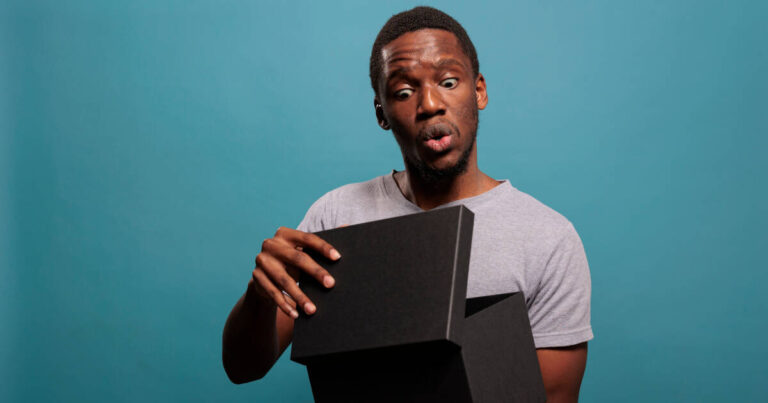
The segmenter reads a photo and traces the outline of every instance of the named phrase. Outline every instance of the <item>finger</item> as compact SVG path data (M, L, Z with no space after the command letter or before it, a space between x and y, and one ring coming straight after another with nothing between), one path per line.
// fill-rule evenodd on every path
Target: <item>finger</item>
M264 272L269 278L273 284L279 286L283 290L308 314L312 314L316 311L316 307L297 285L295 280L287 272L283 264L274 257L268 254L259 254L263 256L262 261Z
M275 238L281 238L287 240L295 246L299 246L303 248L310 248L321 253L330 260L337 260L341 258L341 254L330 244L318 236L314 234L292 229L285 227L280 227L275 234Z
M253 271L252 276L254 280L261 288L276 304L284 313L294 319L298 318L298 313L285 298L283 294L272 282L262 269L258 268Z
M287 292L283 291L283 294L285 298L288 303L295 307L297 304L291 297Z
M274 239L266 239L262 245L263 250L278 260L291 267L296 268L308 274L327 288L333 287L335 283L333 276L306 253L299 246L293 247L288 246L282 242ZM298 280L298 276L293 277Z
M309 315L311 315L315 313L317 309L314 303L304 294L296 283L292 282L286 286L284 296L287 300L291 300L295 303L297 308L300 307L303 311Z
M286 271L290 272L294 271L289 269L297 269L306 273L313 277L317 281L322 284L327 288L335 286L335 279L331 276L329 272L320 265L306 253L300 250L282 245L278 246L269 244L268 254L275 258L287 266ZM294 279L298 280L298 275L292 275Z

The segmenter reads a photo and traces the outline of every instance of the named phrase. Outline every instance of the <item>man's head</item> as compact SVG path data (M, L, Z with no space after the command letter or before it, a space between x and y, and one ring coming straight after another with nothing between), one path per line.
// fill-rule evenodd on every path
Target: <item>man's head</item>
M479 72L475 49L463 28L446 13L427 7L418 7L394 16L383 27L374 44L371 59L371 78L375 93L374 105L380 126L385 130L391 128L401 149L407 169L425 181L434 183L453 178L466 171L469 162L476 166L475 140L478 121L478 109L483 109L487 102L484 77Z
M406 33L428 28L445 30L453 34L458 40L465 55L470 61L475 79L479 73L479 64L475 48L464 28L454 19L446 13L431 7L420 6L397 14L391 17L381 29L374 42L370 59L369 72L372 87L378 97L380 89L379 87L382 70L382 57L381 53L382 47Z

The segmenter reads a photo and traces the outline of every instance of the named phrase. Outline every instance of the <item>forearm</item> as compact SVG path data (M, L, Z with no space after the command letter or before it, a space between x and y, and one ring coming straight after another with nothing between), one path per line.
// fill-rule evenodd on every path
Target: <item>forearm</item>
M341 256L332 246L316 235L280 226L273 238L266 239L262 244L262 249L255 259L255 266L246 292L231 311L224 328L222 353L224 369L233 383L242 383L260 379L267 373L290 343L292 338L294 319L298 317L297 304L306 314L313 314L316 308L309 299L300 289L296 281L300 272L308 273L327 288L333 287L334 281L330 274L309 256L304 250L319 252L332 261L338 260ZM293 276L286 271L288 267L297 269Z
M230 380L235 383L243 383L262 378L273 365L279 357L280 353L276 320L276 304L261 298L253 291L253 284L250 283L247 291L234 306L225 324L223 335L223 347L222 351L224 368Z
M547 396L547 403L577 403L581 382L585 371L587 356L587 342L572 346L555 348L544 348L536 350Z

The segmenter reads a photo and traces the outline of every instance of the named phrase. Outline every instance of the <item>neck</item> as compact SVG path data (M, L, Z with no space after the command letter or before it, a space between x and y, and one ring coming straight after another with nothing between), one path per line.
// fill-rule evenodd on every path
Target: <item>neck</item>
M476 158L470 158L466 171L456 176L437 183L426 181L411 169L406 168L405 172L396 172L395 178L400 190L407 199L424 210L429 210L449 202L479 195L491 189L500 183L479 170L477 166Z

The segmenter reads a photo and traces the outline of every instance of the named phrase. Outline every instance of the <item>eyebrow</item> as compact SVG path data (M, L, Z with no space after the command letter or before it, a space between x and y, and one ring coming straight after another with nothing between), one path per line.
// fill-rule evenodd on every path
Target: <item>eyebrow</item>
M444 58L446 59L441 59L434 64L434 66L440 68L448 66L455 66L459 67L466 68L465 64L457 59L453 58ZM387 75L386 79L388 81L395 77L404 75L413 69L410 67L401 67L392 71ZM387 62L390 63L396 62L402 60L409 60L405 58L397 58Z
M437 67L442 67L446 66L455 65L461 67L467 67L462 62L457 59L453 58L445 58L447 59L442 59L438 61L435 65Z
M397 69L390 72L389 73L386 78L387 80L388 81L398 76L407 75L405 74L413 69L410 67L402 67Z

